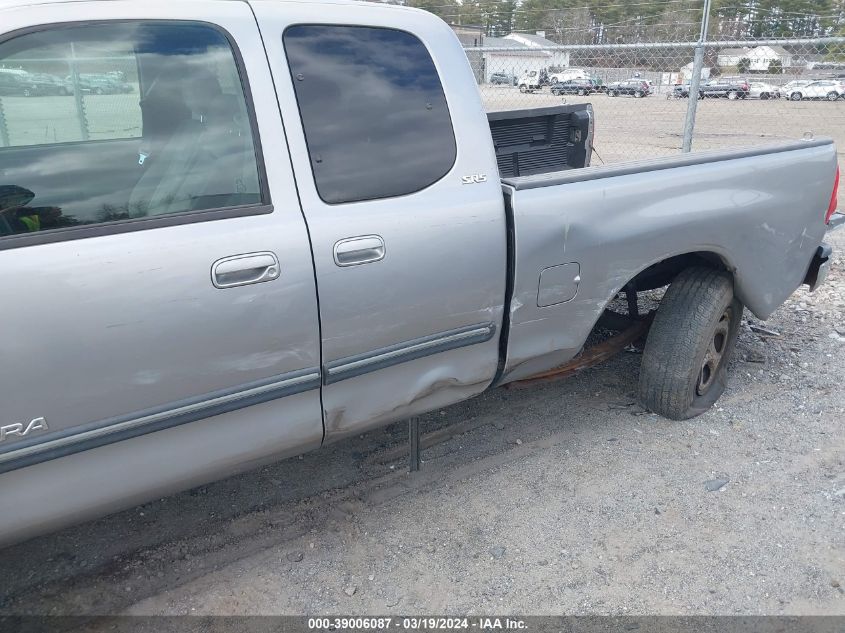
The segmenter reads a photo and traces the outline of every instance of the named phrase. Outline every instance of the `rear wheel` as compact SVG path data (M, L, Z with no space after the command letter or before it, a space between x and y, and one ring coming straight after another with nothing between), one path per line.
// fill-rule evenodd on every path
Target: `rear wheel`
M738 335L743 309L742 303L734 296L732 276L722 271L700 267L683 270L672 282L662 300L647 340L643 355L639 381L639 397L645 407L670 419L681 420L697 416L709 409L718 399L725 389L727 377L726 369Z
M727 98L730 100L735 100L737 99L739 95L736 91L729 91L727 94Z
M579 89L577 93L579 96L583 96L586 94L584 89Z
M637 98L642 98L644 95L645 94L641 91L637 91L634 93L634 97Z
M616 92L615 90L608 90L607 95L610 97L615 97L617 93Z
M519 86L519 91L522 93L526 93L528 90L527 86L523 84Z
M828 101L836 101L839 97L838 93L834 91L830 91L826 96Z
M762 100L768 100L769 98L769 94L765 92L764 92L760 94L759 98Z

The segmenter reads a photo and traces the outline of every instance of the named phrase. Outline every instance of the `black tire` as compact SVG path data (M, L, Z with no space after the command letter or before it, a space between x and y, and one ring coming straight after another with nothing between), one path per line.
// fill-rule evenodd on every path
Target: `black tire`
M608 90L607 94L609 98L610 97L615 97L616 95L616 91L614 90Z
M827 100L830 101L834 101L838 100L839 96L835 91L830 91L826 96Z
M579 96L583 96L586 94L584 89L579 89L577 92L577 93Z
M764 92L760 94L759 98L762 100L768 100L769 98L769 94L766 92Z
M644 97L644 93L641 91L635 91L634 93L634 97L636 98L640 98Z
M793 92L790 96L790 100L795 101L801 101L803 97L803 95L799 92Z
M735 91L728 91L727 95L726 95L729 100L736 100L739 96L739 94Z
M718 399L726 387L726 369L737 339L744 305L734 296L732 277L725 272L709 268L695 267L682 271L673 281L664 295L650 331L643 354L639 380L639 398L644 407L673 420L683 420L705 413Z

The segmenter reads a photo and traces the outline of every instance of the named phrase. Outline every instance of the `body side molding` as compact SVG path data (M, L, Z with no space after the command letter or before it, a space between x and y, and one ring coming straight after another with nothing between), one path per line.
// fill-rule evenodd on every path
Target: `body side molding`
M314 389L320 387L320 371L316 368L309 368L242 385L122 416L104 420L51 435L15 443L7 449L0 452L0 473L6 472L97 447L229 412Z
M378 349L362 354L339 359L325 364L323 375L324 384L328 385L347 379L427 356L454 349L488 341L494 336L496 327L490 323L469 326L407 341L387 347Z

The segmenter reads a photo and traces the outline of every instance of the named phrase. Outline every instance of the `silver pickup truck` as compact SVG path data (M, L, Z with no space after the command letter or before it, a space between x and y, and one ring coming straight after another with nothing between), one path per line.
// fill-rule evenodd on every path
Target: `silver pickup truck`
M328 442L473 397L488 389L554 368L577 356L611 301L668 286L646 342L639 385L643 405L673 419L701 414L720 396L744 307L764 320L803 282L815 287L826 275L830 251L822 241L836 201L837 163L833 142L821 138L744 150L686 155L591 168L592 110L586 105L486 116L467 58L451 29L431 14L398 6L325 1L126 0L30 3L4 0L0 4L0 68L15 80L0 84L0 285L0 541L7 543L318 447ZM22 90L35 75L62 88L36 94ZM85 83L92 75L123 87L100 94Z

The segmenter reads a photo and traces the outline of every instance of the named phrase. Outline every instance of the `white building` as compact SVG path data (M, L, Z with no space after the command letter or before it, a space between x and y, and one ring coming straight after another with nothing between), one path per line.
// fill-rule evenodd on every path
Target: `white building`
M736 67L742 58L749 59L749 70L767 72L772 61L779 61L783 69L793 66L793 59L791 54L781 46L764 46L751 47L724 49L717 55L717 64L721 67Z
M693 76L694 64L691 62L681 68L679 77L680 79L680 83L687 83L691 82ZM711 74L711 70L708 66L701 69L701 74L700 79L705 80L709 79ZM672 83L677 83L678 76L672 78Z
M484 64L484 80L489 82L492 73L503 73L519 77L530 71L539 71L553 67L563 68L569 66L569 52L548 49L558 45L539 34L512 33L502 38L484 37L483 47L507 48L512 50L488 51L483 52Z
M546 39L543 32L539 32L535 34L517 33L512 33L503 38L518 42L532 49L547 49L559 46L550 40ZM550 66L562 68L569 66L569 61L570 57L568 52L557 50L547 51L550 55Z

